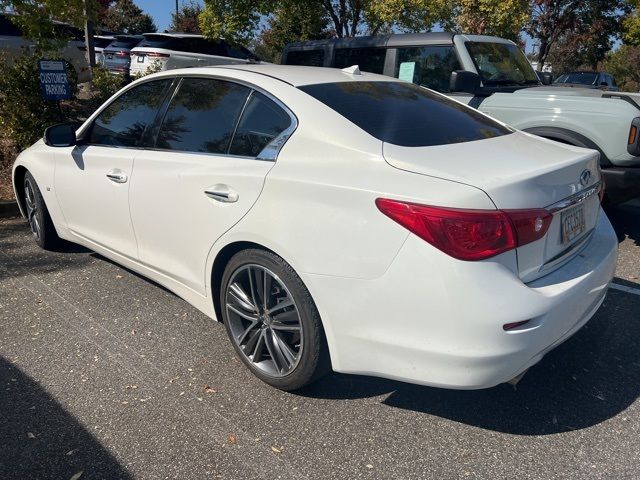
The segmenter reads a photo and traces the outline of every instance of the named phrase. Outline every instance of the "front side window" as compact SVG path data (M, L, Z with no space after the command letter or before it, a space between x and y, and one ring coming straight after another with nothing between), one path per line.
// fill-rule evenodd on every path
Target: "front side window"
M408 147L418 147L460 143L491 138L511 133L512 131L475 110L424 88L404 82L372 82L358 81L307 85L299 88L337 112L362 129L381 141Z
M291 118L284 110L273 101L261 93L254 91L245 108L233 138L229 153L233 155L256 157L270 142L291 125Z
M290 65L315 66L320 67L324 65L324 50L292 50L287 53L287 55L285 64Z
M354 65L358 65L361 71L382 74L384 69L386 49L382 48L368 47L363 48L339 48L335 50L334 57L334 67L339 68L346 68Z
M88 143L98 145L129 147L136 147L140 146L144 132L153 122L163 101L172 80L164 79L144 83L128 90L121 95L99 114L92 126L88 139Z
M465 42L466 47L482 79L484 86L498 86L538 84L539 80L531 65L523 53L516 45L507 43L481 42Z
M177 92L172 99L160 129L156 143L157 148L180 151L226 154L238 119L250 91L248 87L233 83L214 79L190 78L184 78L181 83Z
M441 92L449 92L449 85L451 74L453 71L462 69L453 46L424 46L422 47L414 47L398 48L397 56L398 60L395 72L395 77Z

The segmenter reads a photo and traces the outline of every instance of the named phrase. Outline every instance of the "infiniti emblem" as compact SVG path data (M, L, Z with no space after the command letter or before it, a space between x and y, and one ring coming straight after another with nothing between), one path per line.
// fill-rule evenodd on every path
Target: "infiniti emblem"
M580 178L580 184L583 186L587 186L590 180L591 176L591 172L589 170L585 170L581 173Z

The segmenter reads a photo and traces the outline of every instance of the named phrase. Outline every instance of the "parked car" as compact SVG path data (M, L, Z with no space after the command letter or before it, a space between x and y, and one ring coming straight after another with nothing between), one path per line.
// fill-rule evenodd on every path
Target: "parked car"
M69 38L68 42L61 49L58 53L61 58L65 59L74 70L78 79L78 83L83 83L91 80L91 71L85 55L85 45L83 39L83 33L78 29L70 25L59 22L54 22L54 27L57 35L61 38ZM0 13L0 50L4 56L5 60L10 62L14 59L35 48L35 43L31 40L25 37L21 29L11 21L11 14L4 13Z
M117 74L126 75L130 75L131 50L145 38L141 35L116 35L114 40L103 50L104 66L111 72Z
M131 74L143 73L152 67L158 70L166 70L178 68L213 65L234 64L243 64L257 61L258 59L254 54L242 46L233 44L224 40L214 40L206 39L201 35L181 33L149 33L144 35L144 39L131 53L132 57Z
M107 47L115 40L115 36L109 35L97 35L93 37L94 39L94 43L95 59L96 65L103 65L104 67L105 61L103 50Z
M561 88L542 85L527 59L518 46L509 40L487 36L477 36L440 32L434 33L378 36L292 43L283 52L282 63L342 68L357 64L363 70L401 78L446 94L521 130L567 144L595 149L600 153L600 163L606 180L607 190L606 198L609 203L619 203L640 195L640 95L598 90Z
M167 287L212 318L223 322L238 356L254 374L274 387L290 390L304 386L328 370L380 376L428 385L470 389L488 387L515 378L582 327L602 304L616 266L617 238L597 198L602 188L597 152L564 145L517 131L473 109L437 93L393 78L358 71L270 65L266 64L174 70L148 76L130 84L100 108L76 131L70 124L50 127L42 140L20 154L13 168L14 191L39 246L51 249L60 238L79 243Z
M612 91L618 91L619 89L613 76L605 72L587 71L577 71L575 72L571 72L560 75L553 83L554 85L559 86L578 87L583 88L602 89Z

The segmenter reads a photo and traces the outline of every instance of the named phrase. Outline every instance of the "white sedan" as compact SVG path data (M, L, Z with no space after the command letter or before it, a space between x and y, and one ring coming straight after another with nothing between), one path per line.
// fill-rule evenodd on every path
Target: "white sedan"
M48 128L44 138L18 156L12 176L20 206L40 247L53 248L62 239L81 244L167 287L213 319L223 322L238 356L257 377L286 391L300 388L328 371L373 375L428 385L467 389L488 387L516 378L592 318L603 301L616 264L617 238L598 201L602 188L597 152L565 146L516 131L470 108L431 91L392 78L359 72L356 68L342 70L268 65L179 69L149 76L127 86L96 111L77 131L67 124Z

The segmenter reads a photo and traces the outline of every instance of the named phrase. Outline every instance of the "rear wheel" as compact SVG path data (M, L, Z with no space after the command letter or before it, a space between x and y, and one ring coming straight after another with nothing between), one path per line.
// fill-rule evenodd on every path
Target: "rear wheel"
M241 359L256 376L268 384L283 390L296 390L314 381L329 370L328 353L318 311L308 291L294 270L282 259L273 253L253 249L239 252L229 262L223 275L220 299L225 326L233 346Z
M23 186L24 190L24 204L28 221L33 235L38 245L44 249L52 249L59 245L60 241L40 191L31 173L26 171L24 178Z

